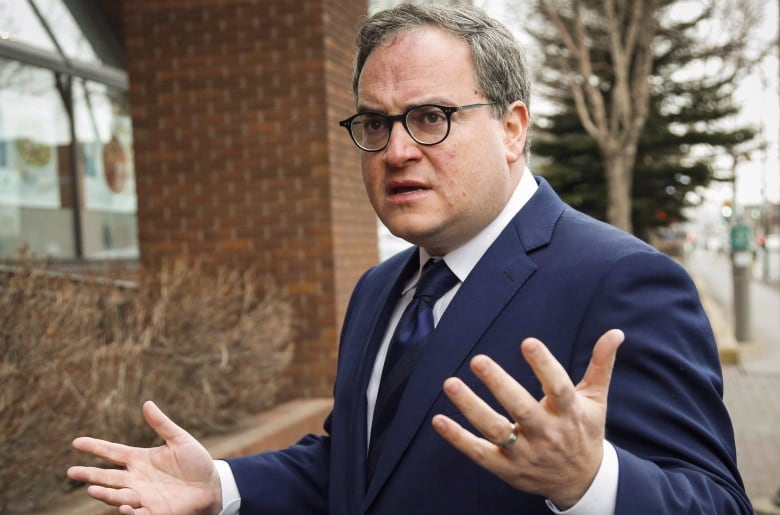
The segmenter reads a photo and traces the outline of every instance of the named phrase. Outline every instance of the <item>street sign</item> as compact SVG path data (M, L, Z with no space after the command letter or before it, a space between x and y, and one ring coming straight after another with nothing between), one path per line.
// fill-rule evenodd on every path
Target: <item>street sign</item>
M732 250L736 251L743 250L749 250L750 247L751 233L750 227L746 224L736 224L731 228L730 235L730 242Z

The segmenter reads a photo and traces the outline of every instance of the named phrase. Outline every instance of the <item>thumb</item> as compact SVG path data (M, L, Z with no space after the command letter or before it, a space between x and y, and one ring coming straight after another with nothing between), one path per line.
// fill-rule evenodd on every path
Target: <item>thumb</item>
M584 376L582 380L577 387L578 390L587 390L590 396L594 400L605 404L611 379L617 352L625 337L623 332L618 329L611 329L603 334L596 343L593 349L592 357Z
M144 418L147 423L156 433L160 437L167 443L175 442L184 438L192 438L190 434L171 420L153 401L147 401L143 404L142 411Z

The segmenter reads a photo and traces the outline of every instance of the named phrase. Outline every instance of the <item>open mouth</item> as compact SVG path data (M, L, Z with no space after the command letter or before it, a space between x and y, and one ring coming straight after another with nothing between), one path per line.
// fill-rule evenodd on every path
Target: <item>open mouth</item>
M418 186L402 186L396 187L391 189L391 194L396 195L400 195L407 194L424 190L425 188Z

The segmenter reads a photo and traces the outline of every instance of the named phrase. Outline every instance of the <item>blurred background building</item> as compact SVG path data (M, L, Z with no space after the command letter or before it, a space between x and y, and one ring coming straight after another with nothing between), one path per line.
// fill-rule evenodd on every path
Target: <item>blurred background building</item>
M297 394L329 395L334 374L338 335L349 295L360 273L379 260L377 221L364 193L356 150L336 122L352 113L351 72L354 30L370 7L365 0L291 2L283 0L169 0L165 2L68 0L0 0L0 257L14 261L23 251L69 269L119 267L130 270L181 254L219 263L252 263L290 291L300 326L298 351L291 371ZM372 10L394 2L376 2Z
M21 249L71 269L113 266L131 270L179 255L196 256L218 263L252 263L289 290L301 325L296 358L292 370L298 395L330 395L340 325L352 287L362 271L406 245L378 223L364 193L357 152L337 122L354 112L350 86L354 30L366 14L400 2L387 0L302 1L276 0L115 0L0 0L0 259L18 259ZM768 248L777 245L777 202L766 202L743 210L765 234ZM722 245L726 232L721 213L702 213L697 245ZM771 277L776 271L767 266L762 273Z
M296 395L329 395L335 370L338 335L348 297L360 273L378 260L376 220L363 191L357 152L336 122L354 111L350 85L353 32L368 8L363 0L293 2L281 0L169 0L165 2L66 0L0 0L0 256L14 260L22 248L70 268L151 265L171 256L196 256L215 263L252 264L289 290L299 328L296 355L291 371Z

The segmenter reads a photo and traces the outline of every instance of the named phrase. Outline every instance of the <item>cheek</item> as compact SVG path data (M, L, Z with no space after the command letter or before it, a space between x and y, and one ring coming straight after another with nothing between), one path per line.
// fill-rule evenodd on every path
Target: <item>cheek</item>
M484 169L487 163L479 149L475 147L468 148L459 145L458 148L462 148L460 152L456 150L449 150L440 156L441 158L435 165L439 173L439 179L444 185L450 202L460 203L473 196L477 189L484 189Z
M361 159L361 166L362 176L365 188L370 193L377 183L380 176L376 165L371 158L371 155L364 155Z
M457 150L457 145L450 145L446 147L429 147L436 152L431 152L427 154L427 158L436 175L438 182L448 186L448 191L457 186L462 179L464 161L462 153Z
M362 176L365 191L368 199L374 210L378 211L382 209L382 204L384 197L384 188L383 175L380 167L375 164L370 160L363 159L361 162Z

